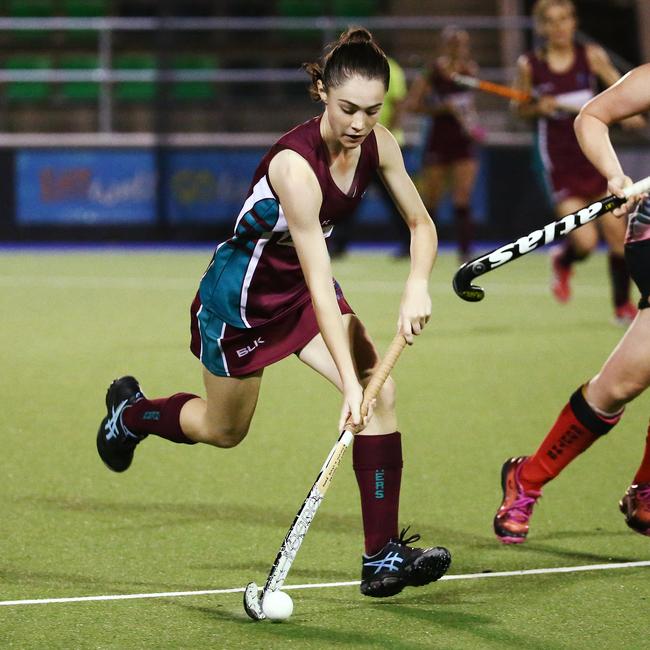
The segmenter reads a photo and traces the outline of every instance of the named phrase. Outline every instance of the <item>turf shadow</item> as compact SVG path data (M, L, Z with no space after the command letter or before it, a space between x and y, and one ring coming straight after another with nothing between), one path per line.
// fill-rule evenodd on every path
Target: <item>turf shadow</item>
M201 614L211 619L227 620L234 625L240 625L242 630L246 632L246 647L255 647L255 641L265 644L259 647L282 647L276 644L285 643L291 646L297 643L322 643L324 647L339 645L347 647L389 648L397 650L410 650L414 648L429 648L431 644L417 644L410 639L407 644L397 637L392 637L384 633L373 633L370 628L366 631L358 632L340 627L326 627L310 625L309 619L320 615L313 608L309 614L294 614L290 621L279 624L252 621L242 612L242 616L224 612L219 612L212 608L182 604L177 605L182 608Z
M118 525L111 527L115 530L126 530L189 525L198 522L236 522L249 521L261 526L287 528L294 513L285 509L276 509L254 503L218 503L129 501L125 502L96 499L79 496L49 496L24 496L18 500L46 509L54 508L70 512L110 515L110 522L115 522L115 516L129 514L138 515L138 520L131 523L122 522ZM320 530L324 529L332 533L349 535L350 531L360 527L360 516L324 512L319 514L317 524Z

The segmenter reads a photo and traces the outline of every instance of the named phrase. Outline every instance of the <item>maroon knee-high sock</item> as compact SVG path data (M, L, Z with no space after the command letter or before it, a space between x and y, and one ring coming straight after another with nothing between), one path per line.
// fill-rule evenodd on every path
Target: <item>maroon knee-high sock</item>
M650 426L648 429L644 454L641 464L634 478L634 484L637 485L641 483L650 483Z
M459 251L462 256L466 256L469 255L473 238L474 230L474 226L469 207L456 205L454 208L454 215L456 223Z
M565 240L565 242L562 246L562 251L557 260L560 265L566 268L570 268L575 263L584 260L589 254L579 254L569 240Z
M609 272L612 285L612 296L615 307L619 307L629 302L630 296L630 274L624 256L610 253L608 259Z
M366 555L370 556L381 550L390 539L398 536L398 515L402 465L401 437L399 431L383 435L355 435L353 446L353 466L360 491Z
M605 418L597 414L587 403L580 387L571 397L570 401L561 412L557 420L537 451L521 467L519 480L526 491L538 491L546 483L557 476L566 466L600 437L609 432L621 418L622 412L610 418Z
M151 400L143 398L125 408L122 417L123 422L130 431L138 435L152 434L166 439L176 443L189 444L195 444L195 442L189 439L183 432L180 425L180 413L184 404L190 400L199 397L193 394L185 393L177 393L169 397Z

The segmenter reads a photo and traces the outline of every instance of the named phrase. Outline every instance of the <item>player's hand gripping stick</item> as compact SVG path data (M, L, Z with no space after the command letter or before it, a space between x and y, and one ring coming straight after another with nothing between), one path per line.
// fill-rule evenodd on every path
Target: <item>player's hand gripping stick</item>
M336 443L327 457L312 487L300 508L280 547L261 594L256 584L252 582L247 585L244 594L244 608L249 617L255 620L262 620L266 617L262 609L262 601L266 593L277 591L281 589L304 538L327 491L342 457L354 436L363 427L353 424L350 418L346 424ZM362 420L370 405L378 395L406 344L403 334L396 334L385 356L375 371L365 390L361 410Z
M597 201L579 210L528 234L462 265L455 274L453 280L453 288L457 295L464 300L476 303L484 298L484 289L472 283L475 278L506 264L541 247L563 238L577 228L624 204L630 197L644 194L650 191L650 175L624 189L624 198L611 195Z

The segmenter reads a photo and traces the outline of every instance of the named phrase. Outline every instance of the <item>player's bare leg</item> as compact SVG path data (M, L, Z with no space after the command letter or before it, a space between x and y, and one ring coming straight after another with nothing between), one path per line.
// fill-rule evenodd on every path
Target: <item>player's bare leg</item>
M206 399L187 393L178 393L162 399L146 399L135 377L127 376L115 380L109 388L106 396L107 416L103 419L97 434L97 450L104 463L112 470L118 472L125 471L131 464L136 446L150 434L161 437L176 443L193 444L200 442L226 448L235 446L246 436L257 401L262 374L262 370L248 376L239 378L215 376L203 368Z
M592 223L587 223L580 228L572 231L563 243L551 252L551 263L552 269L551 290L556 299L563 304L571 298L570 278L573 272L573 264L584 259L596 248L598 241L598 231L596 225ZM583 207L588 201L583 198L571 197L557 204L556 209L557 215L561 217L575 212Z
M364 595L376 597L392 596L400 592L406 586L420 586L440 578L450 566L451 556L446 549L439 547L420 549L407 545L418 540L419 534L407 538L405 529L398 536L398 512L402 467L401 436L397 429L395 410L395 383L389 378L380 392L375 405L372 417L365 429L355 436L353 444L353 465L360 490L366 551L362 559L362 575L361 590ZM364 326L355 315L348 314L343 316L349 338L352 354L361 383L365 386L379 361L379 356ZM321 336L317 335L299 354L300 359L325 377L340 390L341 386L339 373Z
M607 360L598 374L584 387L577 389L534 455L507 460L502 471L504 499L494 521L495 532L503 543L515 543L525 541L533 508L545 484L557 476L569 464L618 423L626 405L650 385L650 309L642 309L623 338ZM650 533L650 436L649 432L644 458L632 484L621 501L620 506L630 527L644 534Z
M627 226L627 219L615 217L612 213L603 216L600 220L601 231L609 249L608 259L609 271L612 284L612 296L616 323L625 326L630 325L638 309L630 300L630 291L631 281L624 254L624 243Z
M201 442L224 448L233 447L243 440L247 433L257 404L263 369L243 377L223 377L214 375L203 367L203 378L206 391L206 399L197 398L187 402L180 413L180 425L186 436L195 442Z
M459 255L462 262L468 261L471 256L471 247L474 234L474 225L471 212L471 197L478 170L478 163L473 158L455 162L451 167L452 200L454 208L454 216L457 233Z

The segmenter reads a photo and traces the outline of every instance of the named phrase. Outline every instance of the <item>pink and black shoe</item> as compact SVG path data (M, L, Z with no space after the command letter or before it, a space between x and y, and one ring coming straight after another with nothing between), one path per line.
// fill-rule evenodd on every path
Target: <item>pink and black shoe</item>
M628 526L635 531L646 536L650 536L650 483L641 483L629 487L619 504L619 508L624 515Z
M503 496L503 500L493 520L494 531L498 539L505 544L516 544L525 542L529 529L529 520L532 515L533 508L543 492L533 490L525 491L519 480L521 468L527 456L509 458L504 464L501 473Z

